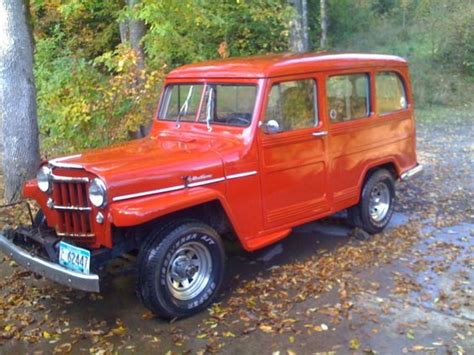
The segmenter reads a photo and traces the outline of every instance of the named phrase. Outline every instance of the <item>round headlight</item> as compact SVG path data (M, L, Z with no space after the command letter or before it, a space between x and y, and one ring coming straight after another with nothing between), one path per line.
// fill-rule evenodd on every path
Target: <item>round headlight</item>
M105 206L106 202L106 188L105 183L100 179L97 178L93 179L89 187L89 199L94 206L97 207L101 207Z
M46 166L42 166L37 173L36 179L37 179L38 188L42 191L44 192L48 192L50 188L51 182L51 177L52 173L50 168Z

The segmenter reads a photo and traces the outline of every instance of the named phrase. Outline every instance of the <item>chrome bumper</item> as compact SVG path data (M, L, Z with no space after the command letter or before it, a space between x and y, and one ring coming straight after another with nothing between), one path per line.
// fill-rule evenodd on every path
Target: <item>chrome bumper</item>
M414 168L410 169L407 171L401 174L400 179L403 181L407 180L417 174L418 174L423 171L423 167L421 164L417 164Z
M69 270L57 264L32 255L25 250L17 246L10 240L0 233L0 251L1 251L20 265L32 271L37 274L45 277L63 285L89 292L100 292L99 283L100 280L98 275L91 274L87 275Z

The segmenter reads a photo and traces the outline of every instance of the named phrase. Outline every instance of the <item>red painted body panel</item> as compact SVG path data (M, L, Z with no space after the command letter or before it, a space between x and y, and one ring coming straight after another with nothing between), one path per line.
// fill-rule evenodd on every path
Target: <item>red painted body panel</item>
M244 83L258 85L258 93L252 121L250 127L214 126L210 132L202 122L182 122L178 128L176 123L155 119L150 133L146 138L51 161L50 164L67 166L53 170L56 175L75 177L101 178L107 186L108 205L101 209L92 207L90 212L94 238L78 240L92 248L103 246L112 247L111 227L126 227L139 225L170 213L211 201L219 201L243 247L248 250L254 250L272 243L288 235L294 226L323 217L358 203L364 177L369 169L385 164L392 164L398 175L416 166L414 113L407 63L398 57L380 55L319 53L321 54L279 55L225 60L190 65L172 71L164 84L197 82ZM325 84L328 76L344 73L368 73L371 79L371 100L375 102L374 74L380 70L396 71L405 82L408 104L407 109L379 117L373 104L370 117L341 123L330 123L327 116ZM316 127L269 135L260 130L271 84L277 81L312 78L317 82L319 123ZM47 207L48 195L40 191L33 180L25 185L24 195L37 201L45 213L49 226L57 229L61 222L59 213ZM93 217L100 211L105 217L105 222L99 225ZM328 131L326 136L314 137L313 133Z
M406 61L402 58L388 55L349 53L343 54L339 53L323 52L318 53L292 54L274 54L241 58L231 58L198 63L183 66L172 71L168 77L169 79L210 78L268 78L309 73L317 71L323 71L356 67L363 68L367 68L377 65L382 62L386 65L395 66L406 65Z

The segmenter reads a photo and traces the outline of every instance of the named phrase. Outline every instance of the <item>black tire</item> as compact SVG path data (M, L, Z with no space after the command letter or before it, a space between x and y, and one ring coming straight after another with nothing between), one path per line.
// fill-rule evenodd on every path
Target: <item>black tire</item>
M225 255L222 241L213 228L201 222L192 220L182 220L171 223L152 234L149 240L143 244L138 259L138 292L145 306L158 316L168 319L187 317L205 309L213 300L218 293L222 284L225 266Z
M391 173L384 169L380 169L371 174L365 182L363 187L359 204L353 207L348 210L348 222L354 227L360 227L370 234L375 234L381 232L387 225L392 217L395 197L395 184L394 179ZM371 196L387 202L382 204L377 208L377 204L371 203Z
M150 246L154 243L156 243L156 239L159 238L163 239L167 235L173 230L183 224L195 222L195 220L189 219L179 219L165 222L152 231L150 235L143 237L146 237L140 246L136 262L137 267L137 271L135 281L135 289L137 295L145 306L150 309L152 307L148 302L148 298L143 297L142 292L142 288L139 286L142 284L143 280L144 273L142 271L145 266L143 266L148 254Z

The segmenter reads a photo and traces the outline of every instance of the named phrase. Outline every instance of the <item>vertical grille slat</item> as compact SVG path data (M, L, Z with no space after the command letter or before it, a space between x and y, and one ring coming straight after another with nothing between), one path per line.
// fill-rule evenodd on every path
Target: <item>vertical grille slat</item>
M71 211L72 223L72 229L74 234L78 234L81 233L81 227L80 214L72 212ZM79 206L76 192L77 192L75 184L68 184L69 200L70 200L71 206Z
M85 206L88 204L85 202L88 199L84 199L85 185L83 184L77 184L76 187L77 191L78 205L81 206ZM89 233L89 230L87 224L88 215L85 213L80 213L80 219L81 231L86 232L84 233Z
M67 187L67 183L60 183L61 198L63 202L63 206L72 206L70 205L69 196L69 192ZM71 215L68 211L64 211L65 227L65 231L63 231L67 234L71 234L72 232L72 224Z
M58 216L58 223L56 229L58 235L82 238L89 238L94 237L92 230L91 214L90 210L84 209L90 207L87 195L87 178L73 178L60 176L57 180L53 181L53 188L52 195L54 206L58 206L56 209Z
M61 195L61 189L60 184L55 182L53 185L52 196L53 194L53 201L55 205L63 205L63 203ZM64 232L65 230L65 223L64 214L62 213L58 213L58 225L57 227L58 231Z

